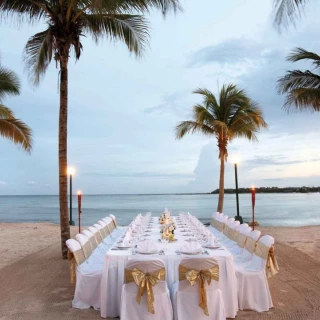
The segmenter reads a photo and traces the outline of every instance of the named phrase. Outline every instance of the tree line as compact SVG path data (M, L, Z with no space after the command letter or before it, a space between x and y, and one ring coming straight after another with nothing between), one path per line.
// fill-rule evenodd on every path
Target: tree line
M258 193L313 193L320 192L320 187L309 187L304 186L300 187L282 187L284 188L276 187L259 187L255 188L257 194ZM250 193L252 192L252 188L238 188L238 192L239 194L246 193ZM227 194L234 194L236 193L236 189L224 189L224 193ZM211 194L219 194L219 189L215 189L217 190L212 191Z

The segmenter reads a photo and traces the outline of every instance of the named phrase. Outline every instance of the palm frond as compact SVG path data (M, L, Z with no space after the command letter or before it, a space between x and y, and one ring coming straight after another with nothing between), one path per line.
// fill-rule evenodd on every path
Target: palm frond
M279 94L284 94L291 91L292 90L300 88L309 88L320 89L320 76L311 72L307 70L308 71L293 70L295 71L288 71L286 75L277 80L278 86L277 84Z
M105 9L110 13L133 13L137 12L144 13L149 13L153 9L157 10L161 10L162 14L165 16L168 12L173 11L175 14L179 11L183 11L182 7L179 0L102 0L98 1L95 1L95 6L103 11Z
M20 90L20 81L18 77L13 71L0 67L0 100L6 96L9 95L18 95Z
M143 16L139 15L117 14L84 14L83 18L84 30L90 33L96 42L102 36L110 37L113 40L120 40L125 42L130 52L134 52L138 56L140 56L144 50L148 40L148 23Z
M14 118L14 114L11 109L10 109L4 105L2 104L0 104L0 119L4 118L11 119L9 118Z
M298 47L299 48L295 48L287 58L287 61L296 62L302 60L312 60L312 64L316 67L318 68L320 65L320 56L312 52L310 52L302 48Z
M7 20L11 20L16 18L18 22L25 21L32 23L41 19L46 15L47 6L47 1L43 0L37 0L33 1L27 0L0 0L0 10L1 16L7 19Z
M29 73L32 78L35 85L39 84L42 77L45 73L52 59L53 53L54 39L51 30L50 25L47 30L38 33L31 37L28 41L25 47L25 55L24 59L26 63L26 67Z
M177 139L181 139L188 133L202 133L203 135L210 136L215 135L215 134L214 130L210 127L202 123L200 123L193 121L184 121L177 125L175 130L176 132L176 137Z
M293 111L291 107L294 107L296 111L303 112L301 111L319 112L320 110L320 89L308 88L298 88L292 90L288 92L285 103L283 107L287 112L289 112Z
M304 8L305 5L308 0L274 0L273 2L275 14L274 24L276 28L280 31L281 31L282 27L286 28L291 24L295 26L296 24L296 20L301 17L301 13L303 12Z
M30 128L24 123L21 120L13 118L8 119L4 118L0 118L0 136L4 137L12 141L14 144L21 145L24 150L30 153L32 148L32 132Z

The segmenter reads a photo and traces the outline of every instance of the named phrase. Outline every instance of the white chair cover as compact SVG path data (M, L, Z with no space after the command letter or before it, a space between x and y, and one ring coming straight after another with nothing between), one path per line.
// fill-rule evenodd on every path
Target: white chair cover
M206 284L207 303L209 316L205 315L203 311L199 306L199 287L198 282L192 287L188 281L189 280L182 280L174 284L173 291L173 299L175 320L184 320L188 319L203 320L224 320L226 319L223 299L221 291L219 288L219 283L213 280L212 280L210 285ZM212 268L219 263L213 258L200 259L194 258L183 258L180 264L186 267L197 271Z
M266 260L254 255L253 259L249 262L253 265L247 265L244 270L237 270L236 274L238 282L238 297L239 309L243 310L247 309L259 312L267 311L274 306L273 305L265 270ZM274 239L270 236L264 236L258 241L260 241L269 247L274 244Z
M160 281L153 287L154 299L154 305L155 313L153 314L148 312L147 301L147 296L145 293L142 297L140 305L136 302L136 298L138 287L135 282L124 284L122 288L121 301L121 314L120 316L121 320L173 320L173 312L168 289L165 281ZM152 273L165 267L163 261L159 259L138 261L134 259L127 264L126 269L132 269L137 268L145 273Z
M72 303L72 308L86 309L92 307L97 310L100 309L101 300L100 296L100 292L102 269L102 265L97 265L89 263L86 261L76 267L76 284L74 296ZM81 249L80 243L73 239L69 239L66 243L70 251L74 252Z

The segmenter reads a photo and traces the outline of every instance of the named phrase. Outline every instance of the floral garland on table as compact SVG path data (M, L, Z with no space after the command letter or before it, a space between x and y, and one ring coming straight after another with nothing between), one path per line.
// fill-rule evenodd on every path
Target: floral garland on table
M169 223L173 222L173 220L170 213L166 208L163 213L160 215L159 219L159 223L163 225L165 224L169 224Z
M160 229L160 233L162 234L162 238L164 239L168 239L169 241L173 241L175 240L174 236L174 232L176 228L176 225L171 216L170 212L166 209L165 210L160 216L159 219L159 223L161 224Z

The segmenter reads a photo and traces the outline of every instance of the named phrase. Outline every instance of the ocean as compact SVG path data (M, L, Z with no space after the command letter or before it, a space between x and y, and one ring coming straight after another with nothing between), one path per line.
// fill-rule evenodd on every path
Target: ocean
M219 195L204 194L184 195L177 195L83 195L82 206L81 224L89 226L95 223L100 219L110 214L115 214L120 225L127 225L138 213L152 212L153 216L158 216L167 207L174 215L180 212L190 212L204 222L209 221L211 216L216 210ZM320 193L298 194L256 194L255 219L263 226L293 226L320 225ZM59 223L59 205L58 196L0 196L0 222L45 222ZM240 213L246 222L251 221L251 194L241 194L239 197ZM233 218L236 213L236 195L225 194L224 213ZM77 196L73 196L73 220L78 224L77 201Z

